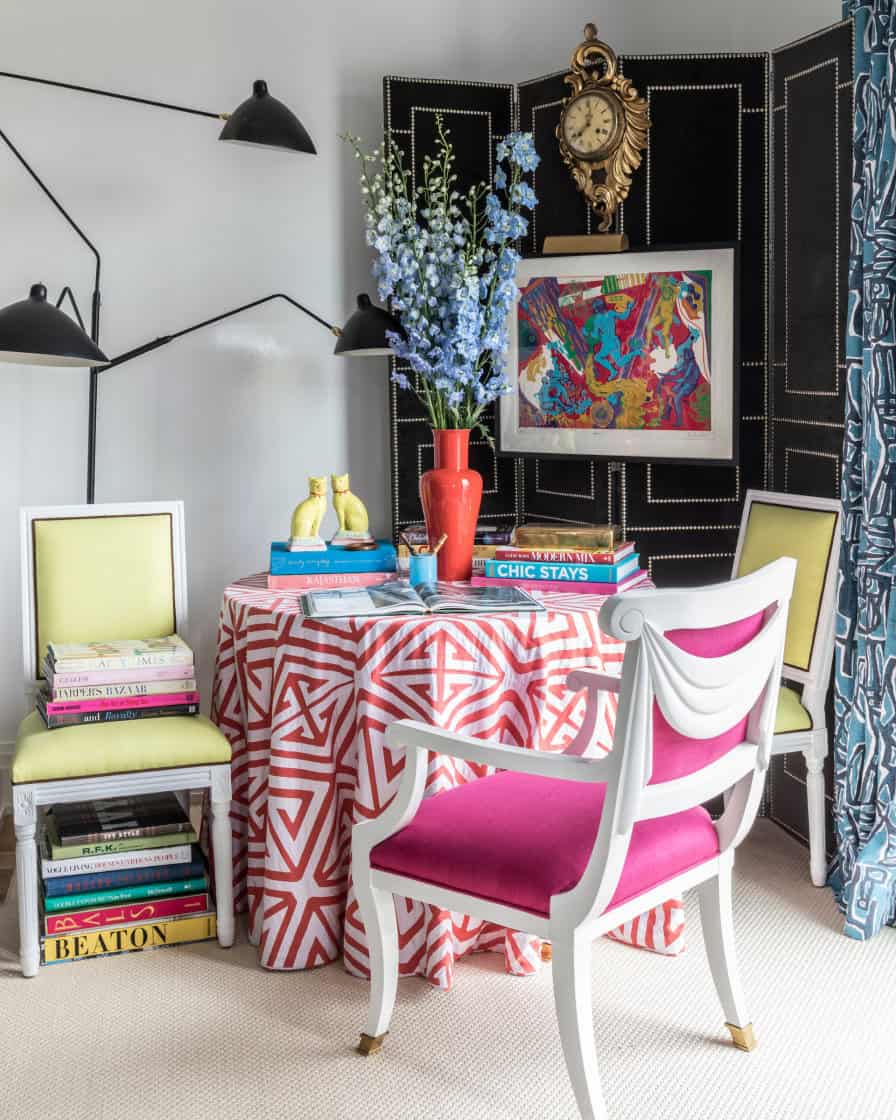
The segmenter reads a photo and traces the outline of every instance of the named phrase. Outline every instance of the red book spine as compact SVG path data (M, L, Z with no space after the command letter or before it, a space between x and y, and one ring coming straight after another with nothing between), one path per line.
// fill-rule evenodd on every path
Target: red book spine
M590 594L611 596L637 586L646 579L646 571L639 570L618 584L608 583L541 580L521 580L482 576L473 576L470 582L472 586L484 586L501 587L514 586L529 591L561 592L569 594Z
M338 573L330 572L298 575L276 575L268 574L267 579L268 588L282 590L306 590L314 588L322 588L352 586L373 586L388 582L394 578L394 574L386 572L348 572Z
M537 549L524 549L512 547L500 547L496 549L495 558L501 560L549 563L570 563L617 564L634 550L633 542L612 551L543 550Z
M171 705L194 704L199 702L199 691L188 692L126 696L76 701L47 701L46 708L48 715L57 715L69 713L100 712L162 707Z
M45 915L46 935L62 934L78 930L85 930L136 923L148 923L168 918L203 912L212 909L210 897L206 892L177 897L163 898L101 908L70 911Z

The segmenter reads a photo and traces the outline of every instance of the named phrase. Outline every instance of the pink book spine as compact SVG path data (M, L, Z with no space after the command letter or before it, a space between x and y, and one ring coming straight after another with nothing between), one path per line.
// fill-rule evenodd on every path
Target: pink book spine
M318 587L373 586L387 582L394 577L391 573L377 572L356 572L336 573L335 572L298 575L267 575L268 589L289 590L305 590Z
M46 706L48 715L135 709L199 703L199 691L120 697L79 701L48 701Z
M208 893L199 893L185 896L142 901L123 905L46 915L46 931L48 935L68 933L75 930L94 929L140 922L145 923L192 913L202 913L211 908Z
M81 685L100 685L150 681L191 679L194 675L194 665L176 665L172 666L149 667L127 670L85 671L53 674L53 687L61 687Z
M476 586L506 587L513 586L529 591L563 592L577 594L590 594L612 596L640 584L646 578L646 572L639 570L618 584L610 583L539 580L521 580L482 576L472 576L471 585Z

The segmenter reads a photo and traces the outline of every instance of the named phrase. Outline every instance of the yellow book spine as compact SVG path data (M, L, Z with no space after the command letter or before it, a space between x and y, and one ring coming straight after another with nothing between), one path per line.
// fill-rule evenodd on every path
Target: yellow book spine
M216 916L212 914L152 923L119 927L105 930L85 932L45 938L42 947L44 964L49 964L123 952L133 951L173 944L212 938L216 935Z

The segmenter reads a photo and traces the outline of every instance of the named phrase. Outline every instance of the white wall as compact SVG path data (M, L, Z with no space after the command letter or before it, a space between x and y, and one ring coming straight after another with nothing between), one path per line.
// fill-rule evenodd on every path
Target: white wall
M839 4L809 0L787 6L768 2L536 2L532 0L378 0L370 4L232 0L157 0L152 4L51 0L29 5L6 0L0 44L0 68L216 110L233 109L259 76L298 114L318 145L317 158L216 143L216 122L0 78L0 123L103 252L103 347L110 355L275 290L284 290L335 321L345 317L356 292L370 287L353 163L337 135L347 129L375 140L381 123L381 78L385 73L515 81L563 68L587 18L596 18L608 41L626 52L766 49L839 18ZM349 469L380 533L389 525L385 364L330 357L331 338L285 305L276 304L199 333L107 374L100 385L97 500L186 499L193 636L201 661L203 695L209 694L217 609L222 588L231 578L265 568L268 541L284 534L307 475ZM87 374L73 371L2 366L0 370L0 588L0 741L12 739L20 710L17 508L22 504L83 501L86 445ZM53 293L70 283L87 314L92 258L4 148L0 148L0 306L24 297L31 282L44 281Z

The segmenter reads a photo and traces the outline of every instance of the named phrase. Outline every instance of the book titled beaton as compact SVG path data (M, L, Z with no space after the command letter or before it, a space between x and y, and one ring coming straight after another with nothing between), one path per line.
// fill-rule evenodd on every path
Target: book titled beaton
M117 640L83 643L48 643L48 658L53 674L93 670L124 670L148 667L180 665L192 665L194 660L192 650L178 635L174 634L163 638Z
M192 845L192 857L185 861L158 863L159 857L179 852L181 848L158 849L135 853L123 853L121 857L112 856L90 857L86 859L58 862L88 865L96 861L134 856L145 857L153 862L143 866L133 866L110 870L89 870L83 873L44 875L44 891L48 897L72 895L144 885L173 882L185 879L199 877L204 873L205 863L198 845ZM49 861L44 861L44 869Z
M336 546L330 543L322 551L290 552L287 542L280 541L271 543L269 572L271 576L302 575L325 572L394 572L396 568L396 548L390 541L382 540L376 542L376 548L358 549Z
M187 813L174 791L96 800L92 802L62 803L54 805L50 811L60 843L85 845L132 838L190 832L192 827Z
M43 897L43 904L46 912L57 912L80 909L87 907L106 907L143 900L163 898L208 891L209 884L207 875L203 874L194 878L165 883L155 883L104 891L86 892L78 895L48 896Z
M216 936L216 914L210 913L178 917L151 923L137 924L87 932L79 932L41 939L41 959L43 964L53 964L106 955L210 939Z

